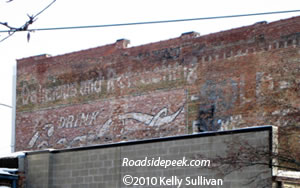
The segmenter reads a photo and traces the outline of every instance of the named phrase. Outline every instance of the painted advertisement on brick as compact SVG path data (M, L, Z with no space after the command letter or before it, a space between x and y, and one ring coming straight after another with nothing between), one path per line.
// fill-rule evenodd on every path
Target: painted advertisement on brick
M91 68L84 67L68 70L70 65L58 65L54 68L50 68L42 74L36 70L38 66L30 65L33 71L29 74L25 68L18 69L17 100L18 111L28 111L32 110L52 107L64 104L64 105L84 102L127 95L135 95L161 89L171 89L176 87L194 83L197 79L198 60L195 56L189 60L187 65L178 62L174 62L160 65L149 70L137 69L137 64L132 65L126 61L127 69L123 67L125 62L117 62L115 68L106 61L95 61ZM80 62L74 61L72 67L77 67ZM50 60L43 64L51 64ZM141 61L138 64L147 64ZM63 70L61 73L57 69Z
M201 131L208 131L227 130L258 125L273 125L293 128L299 125L299 108L300 104L299 95L300 80L299 67L300 25L291 20L286 22L291 25L290 30L283 30L272 24L259 24L199 37L192 36L188 38L182 37L136 47L118 49L116 44L109 45L58 56L37 56L18 60L17 100L17 144L20 149L36 149L53 146L60 148L145 138L159 137L183 133L177 126L181 127L185 123L185 133L191 133ZM142 96L147 98L149 106L145 108ZM281 32L272 32L275 27ZM183 116L185 110L185 120L182 120ZM175 96L181 96L177 101ZM168 130L175 125L174 130Z
M111 100L105 100L95 101L91 103L74 105L52 109L29 112L21 112L17 114L16 125L17 123L16 134L17 139L16 146L16 150L33 150L49 148L66 148L89 145L128 140L132 140L184 134L186 130L185 113L185 106L186 96L184 90L171 90L173 91L159 92L131 97L127 97Z

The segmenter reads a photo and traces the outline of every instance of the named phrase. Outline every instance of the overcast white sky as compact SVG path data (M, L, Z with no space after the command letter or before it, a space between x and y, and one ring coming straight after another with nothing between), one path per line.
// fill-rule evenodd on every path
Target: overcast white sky
M284 14L215 20L184 22L163 24L104 28L71 30L49 31L42 31L31 33L31 38L29 44L27 41L26 33L18 33L8 39L0 44L0 103L12 105L13 78L13 68L17 59L35 55L46 54L57 55L103 45L113 43L118 39L125 38L131 40L131 46L135 46L147 43L178 37L185 32L194 31L198 32L202 35L229 29L253 24L259 21L268 21L268 22L300 15L300 13ZM265 0L240 1L230 0L223 1L213 0L206 1L194 0L153 0L149 1L143 0L109 0L105 1L93 0L57 0L52 6L38 17L38 19L30 28L40 28L74 26L87 25L97 25L121 23L164 20L168 20L217 16L240 14L263 12L279 11L300 9L300 4L299 0L287 0L283 1ZM6 3L7 0L0 0L0 22L7 22L15 27L19 27L27 21L27 14L32 15L37 13L53 0L15 0L10 3ZM0 129L0 154L10 152L11 132L11 109L0 105L0 116L1 120ZM0 32L0 40L6 34ZM6 28L0 26L0 30L6 30Z

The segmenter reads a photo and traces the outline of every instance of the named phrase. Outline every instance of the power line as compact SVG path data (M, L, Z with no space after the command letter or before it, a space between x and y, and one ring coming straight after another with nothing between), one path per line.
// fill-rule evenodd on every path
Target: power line
M278 14L291 13L300 12L300 10L287 10L289 11L284 11L266 12L260 13L244 14L232 15L222 16L208 17L196 18L184 19L170 20L154 21L142 22L124 23L116 24L96 25L77 26L65 27L43 28L29 29L25 30L28 32L35 31L41 31L60 30L77 29L96 28L111 27L128 26L137 25L156 24L168 23L181 22L195 21L204 20L223 19L228 18L244 17L255 16L265 15ZM2 32L9 32L9 30L0 30L0 34ZM15 32L20 32L24 30L19 30L21 31L17 31Z
M1 106L9 107L10 108L14 108L12 106L0 103Z
M28 15L29 19L30 20L26 21L24 25L18 28L10 26L7 22L0 22L0 25L2 25L8 28L9 30L5 31L9 34L1 40L0 41L1 42L2 42L14 35L16 32L23 31L28 31L28 27L36 21L37 17L50 7L50 6L54 4L56 0L53 0L52 2L39 12L35 15L29 16L31 15ZM30 33L28 33L27 38L29 42L30 37Z

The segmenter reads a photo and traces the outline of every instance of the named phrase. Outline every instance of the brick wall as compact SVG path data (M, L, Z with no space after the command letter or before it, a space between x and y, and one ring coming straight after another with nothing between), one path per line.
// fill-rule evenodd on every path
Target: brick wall
M300 57L300 16L267 24L263 22L244 27L203 36L199 36L195 33L187 33L177 38L127 49L128 40L119 40L113 44L63 55L57 56L42 55L18 60L17 87L16 150L34 150L47 147L56 148L70 147L127 140L174 135L178 135L195 131L220 130L226 130L235 128L269 124L284 127L292 127L295 133L293 137L288 138L291 143L298 143L300 116L299 112L300 104L300 69L299 65Z
M233 169L231 173L222 174L222 167L217 164L213 159L217 159L218 156L230 156L236 154L227 144L235 140L245 141L255 148L264 147L267 152L270 148L272 129L270 126L259 128L213 133L204 133L192 135L159 139L96 146L92 147L83 147L75 149L46 151L40 152L31 152L27 153L26 160L27 167L26 176L27 187L34 188L75 188L88 187L92 188L97 187L133 187L125 185L122 180L125 175L131 175L135 177L154 177L158 178L163 177L169 178L174 177L185 179L187 177L195 178L201 176L210 179L222 179L223 186L214 186L202 185L199 187L222 187L226 188L241 187L271 187L272 177L272 168L268 165L248 165L248 162L254 162L253 159L247 160L252 154L246 154L245 158L245 164L238 168L234 168L227 166L226 169L232 168ZM174 166L165 168L152 166L146 167L129 167L122 165L125 157L131 160L143 160L146 156L148 159L177 160L185 158L189 161L194 160L211 160L210 165L204 165L201 167ZM159 185L159 181L157 186L139 186L142 187L178 187ZM187 181L184 181L181 187L195 187L187 185ZM268 158L267 161L261 160L259 162L268 164Z
M31 148L36 148L40 149L54 146L57 148L65 148L79 146L89 145L106 142L115 142L123 140L130 140L150 138L174 135L185 133L184 103L186 99L183 90L177 90L175 91L161 92L148 95L121 98L112 100L104 100L98 101L88 104L80 104L72 105L62 108L52 109L40 111L38 113L24 112L23 115L26 115L26 119L21 117L16 117L20 124L18 128L19 132L18 139L16 145L21 146ZM37 118L42 126L39 128L29 126L35 124ZM21 132L27 128L28 132ZM171 124L172 122L172 126L167 126Z

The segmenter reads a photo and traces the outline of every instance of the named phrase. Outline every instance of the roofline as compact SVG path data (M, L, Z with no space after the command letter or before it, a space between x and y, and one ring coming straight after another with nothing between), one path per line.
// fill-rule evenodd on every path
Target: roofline
M31 155L43 153L57 153L66 152L81 151L93 149L109 148L116 147L134 145L152 143L170 141L188 139L204 137L217 136L232 134L245 133L257 132L264 131L270 131L271 134L274 126L268 125L265 126L259 126L232 130L220 131L216 131L204 132L193 134L174 136L165 137L148 139L142 140L137 140L120 142L107 144L103 144L87 146L71 148L67 149L50 149L26 152L27 155Z

